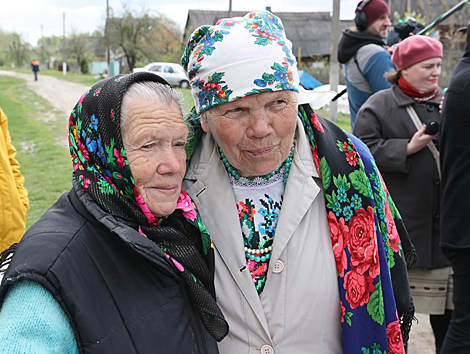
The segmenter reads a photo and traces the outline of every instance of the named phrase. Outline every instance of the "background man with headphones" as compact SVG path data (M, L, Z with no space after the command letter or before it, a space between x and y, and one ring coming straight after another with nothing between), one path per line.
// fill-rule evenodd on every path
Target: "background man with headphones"
M347 88L351 119L351 128L353 127L357 112L360 108L371 95L376 92L391 87L391 84L386 81L383 75L390 70L395 68L391 60L391 56L387 51L385 47L384 40L387 36L388 28L392 25L390 21L390 11L385 1L381 0L366 0L360 1L356 9L356 15L355 20L356 28L343 30L343 35L338 46L338 61L344 65L345 79Z

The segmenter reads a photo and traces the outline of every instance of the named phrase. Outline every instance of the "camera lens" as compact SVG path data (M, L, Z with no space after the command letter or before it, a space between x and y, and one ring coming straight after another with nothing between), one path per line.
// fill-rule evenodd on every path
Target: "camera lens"
M426 126L425 134L434 135L438 133L439 129L439 123L436 121L432 120L424 123Z

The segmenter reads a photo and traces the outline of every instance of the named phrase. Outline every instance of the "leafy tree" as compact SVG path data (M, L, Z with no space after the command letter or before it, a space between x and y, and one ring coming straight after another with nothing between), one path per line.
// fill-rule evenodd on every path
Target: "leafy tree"
M17 67L22 67L25 63L29 62L31 51L30 45L23 39L21 35L13 31L9 36L10 38L10 42L8 46L9 58Z
M62 36L52 36L50 37L43 37L38 40L38 47L40 47L42 51L42 58L60 57L61 60L64 50L63 45L63 41Z
M74 30L72 30L72 34L68 37L67 42L68 55L72 58L75 59L79 67L82 69L82 61L85 60L85 62L92 57L90 42L91 36L87 33L78 33Z

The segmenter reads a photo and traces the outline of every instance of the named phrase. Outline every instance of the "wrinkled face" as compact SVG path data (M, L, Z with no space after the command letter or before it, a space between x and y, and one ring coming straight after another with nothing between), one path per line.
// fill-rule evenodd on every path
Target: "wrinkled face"
M256 94L212 108L206 112L207 120L201 121L204 132L211 132L215 140L224 153L230 164L238 170L243 177L263 176L275 170L288 157L295 133L297 116L298 94L292 91L276 91Z
M401 73L404 79L412 86L416 89L423 93L428 92L434 91L438 86L438 81L441 71L441 67L442 59L438 57L432 58L422 61L402 70Z
M385 15L380 18L367 27L366 31L364 32L383 39L387 38L388 29L392 24L390 20L390 15Z
M124 126L122 137L130 168L136 186L144 201L152 213L157 217L171 214L175 210L177 201L181 190L182 181L186 170L186 156L184 148L187 140L188 131L178 106L174 101L170 107L146 100L130 100L128 104L130 114Z

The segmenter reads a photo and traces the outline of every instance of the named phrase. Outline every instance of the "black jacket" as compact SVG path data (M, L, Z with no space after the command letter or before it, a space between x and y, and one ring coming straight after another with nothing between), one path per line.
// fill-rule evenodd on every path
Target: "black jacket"
M121 353L125 354L164 353L218 353L216 342L205 329L190 302L183 281L178 277L176 268L170 263L157 245L133 229L119 222L110 215L102 211L84 191L73 189L63 195L25 235L17 247L0 289L0 306L3 301L10 285L21 279L29 279L37 282L50 291L66 313L73 328L80 353Z
M470 209L468 203L469 196L470 170L470 90L470 40L469 33L467 29L467 40L465 53L454 71L445 97L442 115L442 121L439 135L440 143L440 153L442 174L441 201L441 246L453 248L470 248Z
M342 37L338 45L338 61L343 64L348 62L361 47L370 44L375 44L385 48L384 42L381 38L362 32L357 32L347 29L342 32Z

